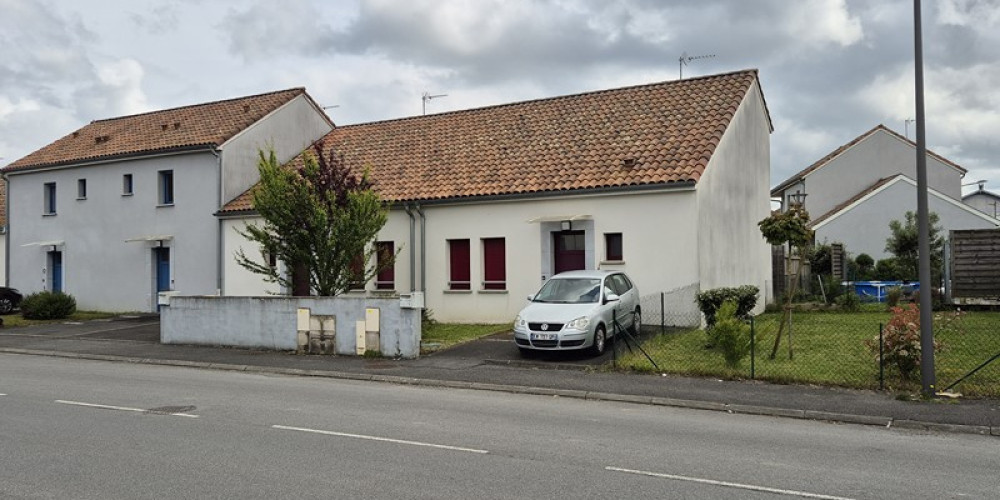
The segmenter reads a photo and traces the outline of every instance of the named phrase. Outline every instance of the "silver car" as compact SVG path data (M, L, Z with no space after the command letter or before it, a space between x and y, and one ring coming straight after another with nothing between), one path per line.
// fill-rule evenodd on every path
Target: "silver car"
M544 283L538 293L528 297L530 304L520 311L514 322L514 339L522 354L532 350L568 350L589 349L595 356L604 353L608 338L616 333L612 322L616 319L620 328L629 328L636 332L641 324L641 311L638 292L631 279L619 271L571 271L554 275Z

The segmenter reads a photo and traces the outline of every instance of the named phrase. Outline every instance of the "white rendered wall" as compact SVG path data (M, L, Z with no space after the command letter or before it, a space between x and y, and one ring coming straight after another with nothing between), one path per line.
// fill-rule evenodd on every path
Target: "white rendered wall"
M0 236L0 284L6 284L7 272L7 247L6 243L7 239L6 233Z
M804 206L813 218L819 217L873 185L880 179L902 174L916 180L916 151L911 145L883 131L878 131L852 147L806 177L804 192L808 193ZM962 173L928 155L927 160L928 187L956 199L961 199L961 185ZM793 189L785 192L794 193Z
M209 151L44 171L9 175L10 223L10 284L26 294L43 290L49 286L47 254L51 247L23 245L40 242L63 241L63 290L75 296L79 309L114 311L154 311L156 307L152 249L158 242L128 242L124 240L146 236L169 235L173 238L162 243L170 247L172 288L190 295L215 293L217 289L218 221L213 215L218 208L219 159ZM159 170L174 170L174 206L158 206L158 174ZM43 215L43 183L56 182L57 216ZM123 174L133 174L133 195L123 196ZM87 179L87 199L77 200L78 179Z
M698 256L701 289L746 285L756 285L762 292L757 308L763 309L766 284L771 275L770 247L762 237L757 223L770 214L769 190L770 178L769 136L770 128L758 88L754 85L749 90L722 138L697 186L698 214L696 221L698 229Z
M679 289L696 289L698 285L698 253L694 190L614 194L423 207L426 220L426 304L438 321L508 323L526 303L527 295L536 293L547 270L551 270L551 252L545 253L552 231L560 229L558 222L528 222L541 217L588 215L591 219L574 222L574 229L584 228L588 239L587 268L600 268L605 255L604 233L623 233L624 263L604 267L624 270L633 278L643 296L654 296ZM420 289L420 220L416 220L416 237L412 245L409 239L409 218L403 210L393 210L378 240L392 240L402 251L397 257L395 270L396 290L401 293L409 292L409 250L415 249L416 289ZM483 290L482 238L505 237L507 291ZM447 246L448 239L470 239L472 291L446 291L449 276ZM226 294L253 295L259 289L250 284L254 276L233 277L248 271L226 263ZM238 243L237 236L227 236L227 259ZM677 305L687 309L676 313L691 314L695 309L693 302L686 300ZM227 228L226 235L236 234Z
M279 162L284 163L297 155L312 143L331 131L332 127L320 110L316 109L304 94L298 96L226 142L220 148L223 152L223 168L224 174L221 205L237 197L256 183L260 179L257 167L260 150L268 151L273 145Z
M905 221L905 213L909 211L916 212L916 186L907 181L896 181L869 199L861 202L852 208L816 228L815 238L818 243L843 243L847 252L854 257L864 252L876 260L893 256L885 251L886 240L892 235L888 224L893 220ZM940 236L947 236L949 230L995 228L1000 221L986 216L977 211L971 211L959 201L928 194L928 210L939 215Z

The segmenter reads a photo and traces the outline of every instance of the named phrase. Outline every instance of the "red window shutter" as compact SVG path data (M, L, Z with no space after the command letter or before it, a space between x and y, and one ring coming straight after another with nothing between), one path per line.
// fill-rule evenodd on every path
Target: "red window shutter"
M449 240L450 269L449 286L451 290L471 290L470 253L470 242L467 238L460 240Z
M484 289L489 290L506 290L505 252L505 242L504 238L489 238L482 240L484 253Z
M381 270L376 277L376 289L391 290L395 288L394 279L394 266L388 266ZM381 241L377 243L377 263L380 268L394 256L394 242L390 241Z

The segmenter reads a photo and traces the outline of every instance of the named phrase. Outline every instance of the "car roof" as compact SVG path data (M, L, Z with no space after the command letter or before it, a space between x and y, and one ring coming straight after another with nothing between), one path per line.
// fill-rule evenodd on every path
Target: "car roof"
M551 279L578 278L587 278L600 279L613 274L622 274L621 271L599 270L576 270L572 271L566 271L558 274L551 277Z

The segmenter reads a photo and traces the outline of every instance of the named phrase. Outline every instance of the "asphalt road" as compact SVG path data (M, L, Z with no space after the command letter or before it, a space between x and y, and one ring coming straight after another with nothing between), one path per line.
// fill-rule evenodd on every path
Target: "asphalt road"
M1000 456L995 439L963 435L921 433L713 412L535 396L101 362L0 355L0 498L548 498L773 498L793 496L816 498L995 498L1000 488Z

